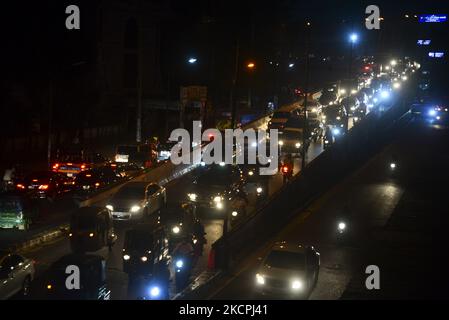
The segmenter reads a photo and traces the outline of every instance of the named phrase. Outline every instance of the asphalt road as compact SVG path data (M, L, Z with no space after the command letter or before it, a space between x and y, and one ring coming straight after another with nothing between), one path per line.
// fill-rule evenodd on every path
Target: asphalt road
M219 299L255 299L255 274L260 261L275 241L282 241L314 245L321 255L321 266L318 282L309 299L394 299L417 298L448 298L449 281L445 274L449 264L449 253L447 248L449 221L447 202L449 191L447 184L449 173L447 166L449 158L449 131L447 127L431 125L413 120L406 128L401 131L393 142L360 169L313 203L306 210L297 213L296 218L284 229L240 264L234 272L223 279L202 298ZM369 265L377 265L380 270L380 290L367 290L365 286L366 275L365 268ZM337 236L337 223L342 219L347 223L347 231L342 238ZM388 167L393 154L397 160L397 169L393 175ZM266 297L273 299L284 297Z

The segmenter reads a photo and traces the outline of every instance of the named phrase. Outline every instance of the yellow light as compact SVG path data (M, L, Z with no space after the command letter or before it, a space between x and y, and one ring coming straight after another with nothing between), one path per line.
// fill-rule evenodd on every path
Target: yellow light
M48 284L47 287L48 290L51 290L52 289L52 285L50 284Z
M251 62L247 64L247 67L251 69L255 67L255 63Z
M93 237L94 235L94 233L90 233L89 236L89 237Z

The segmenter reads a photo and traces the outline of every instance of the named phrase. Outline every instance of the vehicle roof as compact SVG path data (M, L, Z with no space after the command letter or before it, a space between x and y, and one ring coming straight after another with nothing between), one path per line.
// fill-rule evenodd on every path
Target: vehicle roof
M145 188L151 184L157 184L153 182L129 182L124 185L124 186L119 189L121 190L127 188Z
M305 253L307 247L306 246L290 243L288 243L284 241L280 242L276 242L278 243L274 244L271 251L281 251L290 252L301 253Z

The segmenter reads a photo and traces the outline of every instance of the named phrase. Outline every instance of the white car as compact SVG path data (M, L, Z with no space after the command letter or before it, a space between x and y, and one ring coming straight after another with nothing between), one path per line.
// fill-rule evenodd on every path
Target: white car
M111 211L114 220L131 220L140 219L147 215L149 215L159 211L166 203L166 189L163 187L155 183L141 182L131 182L126 184L116 192L105 207Z
M293 245L281 242L276 244L265 258L257 271L255 278L256 286L256 290L258 293L271 295L275 297L282 297L286 296L294 298L303 298L308 296L315 286L318 278L320 261L320 254L311 246Z
M8 299L21 292L25 296L29 294L29 291L31 282L34 278L35 270L33 261L20 255L3 251L0 251L0 299L3 300Z

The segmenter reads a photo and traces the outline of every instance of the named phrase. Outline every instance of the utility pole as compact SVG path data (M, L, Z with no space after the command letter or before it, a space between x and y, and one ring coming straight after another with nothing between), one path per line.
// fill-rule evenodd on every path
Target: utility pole
M142 131L142 96L143 64L143 22L143 9L142 0L139 3L139 21L138 38L139 36L138 43L138 82L137 87L138 85L137 96L137 106L136 127L136 142L139 143L142 141L142 135L141 137Z
M309 54L310 30L311 26L308 21L306 24L306 54L305 77L305 85L304 92L305 90L304 111L304 120L303 141L302 156L301 171L305 170L306 159L306 155L308 147L307 145L308 127L307 111L309 84Z
M235 60L234 75L233 75L231 88L230 97L231 118L231 127L235 129L236 115L236 111L235 94L236 85L239 69L239 51L240 49L239 40L237 40L236 47L235 56Z
M52 141L52 123L53 103L53 77L51 74L49 84L49 97L48 104L49 102L48 113L49 113L48 118L49 119L48 124L48 132L47 153L47 162L49 169L51 165Z

